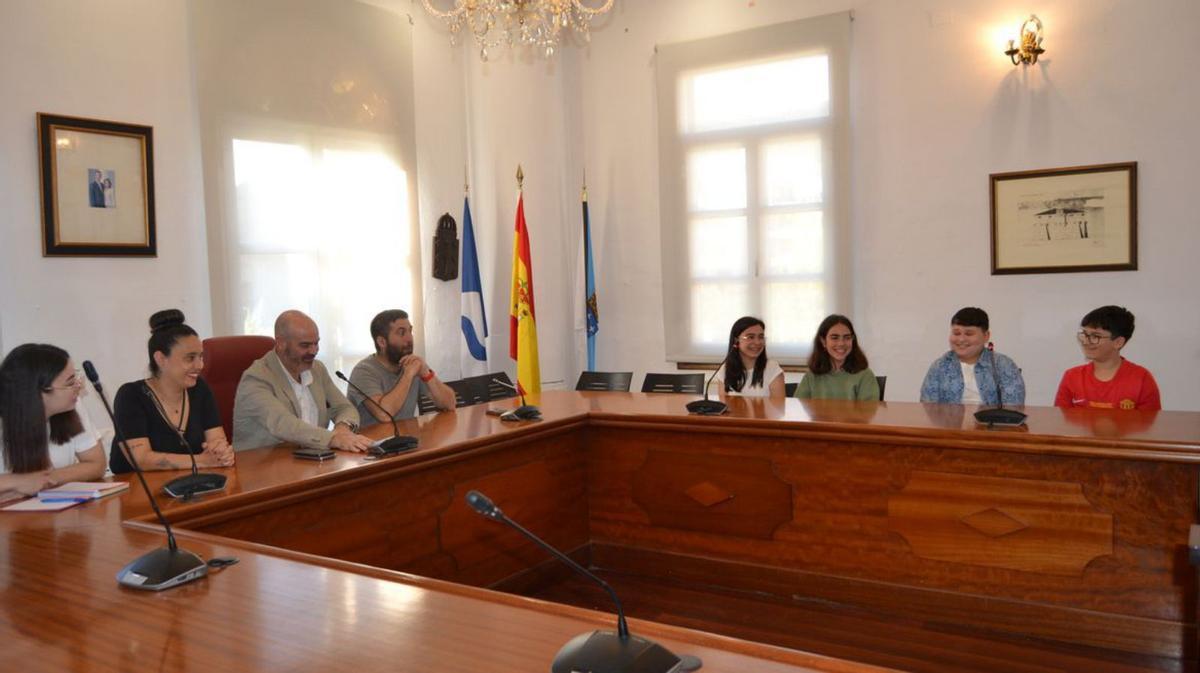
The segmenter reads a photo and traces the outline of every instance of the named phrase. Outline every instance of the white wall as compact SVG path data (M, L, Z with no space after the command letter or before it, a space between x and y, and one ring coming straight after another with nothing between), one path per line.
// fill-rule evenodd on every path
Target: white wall
M1200 106L1200 90L1188 85L1200 67L1200 5L1191 0L1045 0L1028 8L990 0L653 0L623 0L600 22L589 47L562 51L550 62L501 54L490 65L480 65L473 47L449 48L446 31L410 1L372 1L414 19L414 98L427 356L444 379L458 376L458 285L428 278L430 241L437 216L446 210L460 220L463 164L471 166L472 197L491 332L491 368L507 368L507 308L517 161L526 167L526 212L533 244L543 379L571 385L582 363L578 324L579 180L586 164L591 203L601 318L597 364L601 369L670 370L663 357L653 65L654 44L697 38L853 8L853 219L857 287L852 312L876 372L889 375L888 399L913 400L926 364L944 349L948 316L962 304L979 304L991 312L998 348L1014 356L1026 372L1031 404L1049 404L1060 371L1081 360L1072 337L1079 315L1104 302L1124 303L1138 315L1140 326L1126 353L1156 371L1168 408L1200 409L1200 315L1190 294L1200 277L1193 260L1200 249L1200 227L1189 201L1200 142L1191 112ZM116 0L102 4L49 0L0 0L0 74L5 96L0 112L0 329L6 349L30 339L51 340L97 362L108 380L128 380L141 373L145 318L155 307L179 306L202 333L211 329L196 108L183 0ZM156 130L160 256L155 260L41 259L34 113L38 110L152 124ZM988 271L987 175L991 172L1127 160L1140 162L1139 272L991 277ZM1046 21L1046 61L1033 68L1013 68L997 49L1030 9Z
M86 358L94 361L109 389L142 376L146 366L147 319L155 309L180 307L197 330L207 334L211 324L197 119L183 0L113 0L95 4L66 0L0 0L0 188L0 324L6 349L30 341L57 343L71 352L77 365ZM150 259L86 258L42 258L36 117L37 111L143 124L154 127L158 257ZM98 422L102 412L95 408L92 415Z
M1199 283L1200 229L1190 196L1200 149L1200 133L1192 118L1200 103L1200 89L1191 85L1200 66L1200 3L1189 0L1134 1L1046 0L1027 7L985 0L831 1L758 0L749 4L711 0L660 0L620 3L606 28L596 31L581 64L583 139L591 191L601 313L599 369L666 370L662 337L653 73L654 46L853 8L852 45L852 218L856 291L851 311L876 373L889 376L888 399L915 400L927 364L945 349L949 317L961 305L980 305L990 312L997 349L1012 355L1024 370L1031 404L1051 404L1061 370L1082 361L1073 336L1083 313L1106 302L1126 305L1138 316L1139 327L1125 353L1155 371L1167 408L1200 410L1200 316L1193 290ZM1131 160L1139 162L1139 272L993 276L989 272L988 173ZM1035 68L1014 68L1000 52L1029 9L1045 21L1047 54Z

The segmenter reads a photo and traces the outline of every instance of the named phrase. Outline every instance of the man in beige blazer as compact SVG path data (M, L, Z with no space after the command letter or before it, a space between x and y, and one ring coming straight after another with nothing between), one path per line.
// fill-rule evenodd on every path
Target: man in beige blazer
M299 311L285 311L275 321L275 348L249 366L241 377L235 397L233 428L233 443L237 451L288 442L308 447L360 452L369 449L372 440L355 432L360 422L359 414L333 382L323 364L315 359L319 349L318 327L310 317ZM335 423L333 430L327 429L331 420Z

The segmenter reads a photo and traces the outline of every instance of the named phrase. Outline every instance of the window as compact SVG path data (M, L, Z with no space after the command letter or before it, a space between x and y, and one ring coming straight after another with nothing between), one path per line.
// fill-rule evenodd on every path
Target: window
M729 327L741 315L757 315L767 323L772 357L795 361L807 356L817 324L829 311L848 311L848 288L842 277L848 265L841 263L847 227L845 174L847 13L659 48L658 61L661 214L663 239L664 323L670 361L714 361L724 356Z
M417 278L408 192L408 175L377 142L352 142L313 134L286 142L233 138L232 153L235 206L229 236L229 322L236 334L272 334L275 317L285 309L300 309L314 318L321 330L321 358L331 370L348 371L360 358L375 351L368 329L371 318L383 308L403 308L413 312Z

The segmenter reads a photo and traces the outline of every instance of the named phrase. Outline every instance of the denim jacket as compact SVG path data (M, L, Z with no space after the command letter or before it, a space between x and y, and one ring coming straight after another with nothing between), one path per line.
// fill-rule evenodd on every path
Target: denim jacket
M983 405L998 405L996 379L993 373L993 359L999 374L999 381L1004 405L1024 405L1025 387L1021 372L1011 358L1000 353L982 354L974 366L975 377ZM931 364L922 385L920 399L924 402L962 404L964 383L959 359L953 351L948 351Z

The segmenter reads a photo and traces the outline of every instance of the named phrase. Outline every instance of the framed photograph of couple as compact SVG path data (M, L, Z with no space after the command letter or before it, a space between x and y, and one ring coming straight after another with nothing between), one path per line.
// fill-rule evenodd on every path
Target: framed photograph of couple
M1137 270L1137 162L990 174L991 226L991 261L992 275Z
M141 125L37 113L43 223L43 256L157 256L153 164L153 128Z

